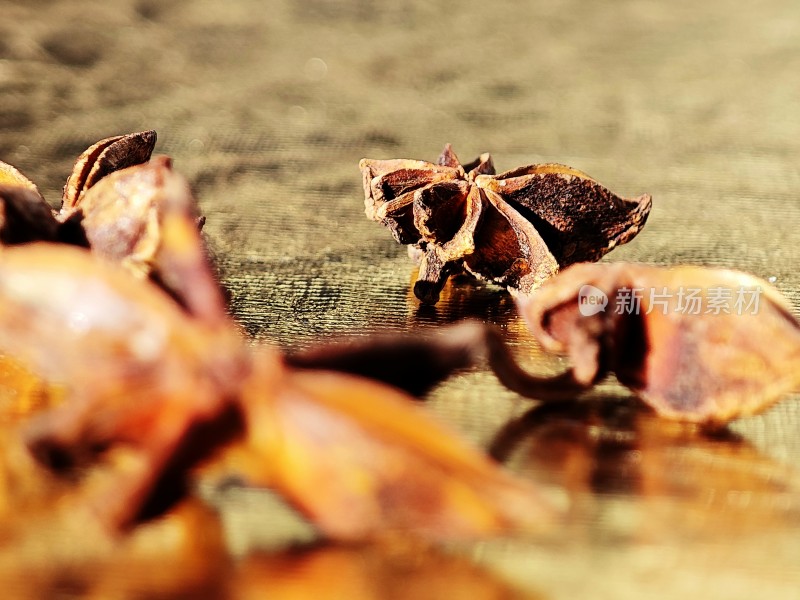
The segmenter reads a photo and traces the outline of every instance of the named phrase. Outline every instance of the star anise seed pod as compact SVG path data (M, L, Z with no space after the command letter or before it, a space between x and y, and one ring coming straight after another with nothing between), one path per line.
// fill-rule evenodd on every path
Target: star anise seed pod
M92 145L79 156L65 185L60 211L53 211L33 183L13 166L0 162L0 247L38 241L49 241L88 247L97 255L120 265L137 277L149 277L161 285L192 314L210 322L224 320L226 316L225 303L213 274L206 268L207 250L200 232L203 221L187 180L172 170L171 160L164 155L150 159L156 140L156 131L144 131L107 138Z
M573 367L556 380L518 378L514 389L539 400L543 394L554 400L558 389L567 398L593 386L611 373L662 417L714 426L763 411L787 393L800 388L800 324L792 314L790 304L767 282L738 271L684 265L668 268L629 263L573 265L530 297L518 299L519 306L536 338L547 351L568 354ZM590 296L600 300L592 304L585 300Z
M80 202L72 211L80 217L80 226L93 253L120 264L137 277L150 277L159 283L192 314L210 321L225 319L226 311L224 300L218 292L218 285L212 272L206 268L206 248L200 230L199 210L187 180L173 170L171 160L165 156L157 156L147 162L118 170L106 176L80 196Z
M0 351L64 392L62 403L24 423L26 442L37 458L55 472L78 478L86 492L78 499L113 531L127 528L165 511L188 492L196 470L215 457L209 468L225 476L233 473L252 485L273 487L310 518L323 534L336 539L355 540L411 533L433 541L545 530L557 521L559 512L532 484L503 471L449 428L438 424L406 393L380 380L398 381L398 374L366 369L375 380L335 370L355 371L354 362L362 356L397 358L399 370L415 366L418 357L437 356L433 370L406 373L405 386L420 392L469 362L469 349L458 327L451 329L449 339L404 341L396 348L385 339L375 345L311 351L293 361L304 365L299 369L265 346L252 350L230 319L211 322L186 312L150 281L138 279L86 250L46 242L6 249L0 256Z
M158 136L154 130L135 133L111 137L98 141L82 153L75 163L72 173L64 186L61 210L62 214L79 205L81 198L86 191L108 174L128 167L147 162L150 158Z
M367 217L386 225L400 244L412 244L422 250L418 279L413 292L425 304L435 304L449 275L463 269L480 279L507 287L511 293L528 294L564 267L576 262L595 261L614 248L631 240L644 225L651 207L651 197L647 194L631 200L619 197L580 171L559 164L538 164L519 168L496 175L490 154L483 154L471 163L462 166L448 143L437 163L406 159L384 160L362 159L359 166L362 172Z

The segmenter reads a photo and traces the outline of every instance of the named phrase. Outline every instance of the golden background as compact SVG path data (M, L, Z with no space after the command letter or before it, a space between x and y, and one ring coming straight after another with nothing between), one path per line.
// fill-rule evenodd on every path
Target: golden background
M648 224L636 240L605 258L662 264L691 263L739 268L770 280L799 307L800 275L797 271L800 212L800 6L795 0L763 0L757 3L676 0L447 2L348 0L270 1L30 0L0 4L0 159L18 166L54 204L73 161L86 146L106 136L152 128L160 134L156 152L172 155L177 170L188 177L207 217L205 230L231 297L231 310L251 337L294 350L340 334L427 329L468 316L498 324L529 368L556 369L559 361L540 356L505 293L477 285L449 286L436 309L421 309L408 291L415 269L384 228L365 219L358 162L361 157L434 159L448 141L464 161L490 150L500 171L535 162L562 162L582 170L623 196L651 193L655 204ZM454 378L431 393L428 406L486 448L504 431L508 465L573 501L569 523L557 539L489 542L452 551L470 556L469 598L793 598L800 594L800 414L796 396L715 436L657 420L611 383L582 404L541 409L503 389L486 370L476 370ZM398 565L364 550L332 549L285 554L285 541L309 537L301 521L264 494L235 490L210 493L221 510L225 539L236 557L252 556L236 568L207 572L208 582L187 597L221 597L230 578L247 581L271 597L318 597L443 598L460 579L434 558ZM111 574L107 597L126 597L126 576ZM69 585L56 583L52 597L71 597Z

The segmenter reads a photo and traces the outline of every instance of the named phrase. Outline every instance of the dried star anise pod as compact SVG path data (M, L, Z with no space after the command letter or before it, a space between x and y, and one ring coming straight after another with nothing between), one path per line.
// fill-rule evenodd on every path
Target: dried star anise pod
M35 415L25 428L26 443L41 461L57 473L84 474L88 507L112 530L124 529L166 510L186 494L197 467L215 456L226 472L234 471L251 484L275 487L328 537L351 540L410 533L434 540L480 536L534 529L551 522L554 512L531 485L506 473L446 428L436 423L402 391L375 380L330 370L328 352L310 352L294 367L267 348L253 353L230 321L201 319L185 311L159 288L95 257L85 249L43 242L5 249L0 258L0 350L40 376L64 388L65 399L57 408ZM421 391L447 374L448 366L462 366L462 340L430 342L442 350L457 353L434 369L407 386ZM418 341L409 345L406 363L422 360ZM382 342L372 354L376 361L387 346Z
M528 294L565 266L581 261L595 261L614 248L631 240L645 224L652 203L649 194L630 200L617 196L578 170L558 164L541 164L522 167L496 175L490 154L483 154L471 163L462 166L448 143L436 164L415 160L384 160L362 159L360 167L362 173L367 217L386 225L399 243L412 245L422 251L419 274L413 293L424 303L435 304L449 275L463 269L480 279L507 287L510 292Z
M165 288L191 313L204 319L219 320L225 317L225 304L217 293L217 282L206 268L206 249L200 232L203 222L187 181L173 170L170 158L161 156L150 159L156 140L155 130L106 138L89 147L77 160L64 188L61 209L53 212L33 183L12 166L0 162L0 245L11 245L37 241L53 241L89 247L95 254L119 264L137 277L150 277Z
M75 210L85 193L106 175L118 170L148 162L155 144L156 134L153 130L104 139L88 148L78 159L64 189L61 210L56 214L41 195L36 185L11 165L0 161L0 244L10 245L36 241L61 241L71 243L86 244L86 235L79 223L83 214Z
M663 268L630 263L573 265L530 297L517 299L521 311L539 342L549 351L568 354L573 367L556 380L506 376L516 390L535 398L573 397L611 374L663 417L718 426L740 416L752 415L769 407L783 395L800 387L800 323L792 316L790 304L767 282L737 271L690 266Z
M107 449L118 446L136 449L135 460L123 461L122 474L114 479L112 488L96 508L107 522L123 526L170 503L184 491L180 469L235 433L239 418L230 400L248 369L247 351L234 330L191 317L179 305L154 286L137 280L126 272L91 255L86 249L54 244L34 243L6 249L0 257L0 349L45 380L64 387L67 400L54 410L38 416L28 426L27 438L35 454L55 469L64 470L93 463Z
M152 278L170 292L191 313L204 319L219 320L225 317L225 304L217 290L218 285L213 275L206 267L206 250L201 234L198 208L186 178L173 171L170 158L159 156L147 162L116 171L104 177L82 193L75 207L61 213L64 221L78 215L81 228L93 253L120 264L135 276Z
M288 368L262 355L244 389L242 399L246 411L248 430L245 444L234 448L228 471L240 475L247 483L275 488L327 536L345 541L412 533L420 537L437 540L473 538L516 532L542 532L557 522L557 512L530 485L497 468L485 455L462 441L454 431L432 420L422 407L413 404L409 395L379 382L334 371Z
M63 190L61 213L79 206L82 196L93 186L105 176L122 169L147 162L150 158L155 146L157 136L154 130L111 137L98 141L82 153L77 160Z

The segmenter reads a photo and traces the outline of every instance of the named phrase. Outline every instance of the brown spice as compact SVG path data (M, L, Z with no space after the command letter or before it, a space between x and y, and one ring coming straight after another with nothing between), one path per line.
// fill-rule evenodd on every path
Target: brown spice
M196 202L186 179L174 171L169 157L159 156L147 162L116 171L106 176L82 194L76 208L61 213L64 220L78 214L81 228L93 253L120 264L138 278L151 277L164 287L193 315L212 321L224 320L226 316L225 303L213 274L207 267L205 244L200 233L201 220Z
M59 224L54 217L50 207L39 194L35 187L30 187L12 184L0 184L0 245L12 245L34 241L56 241L59 237Z
M161 285L193 315L212 321L220 321L226 318L225 303L213 274L206 267L206 248L200 232L203 221L187 181L172 170L171 159L163 156L150 159L156 140L155 131L145 131L104 139L92 145L78 158L64 188L61 210L54 212L38 191L35 185L11 165L0 163L0 245L11 245L37 241L50 241L90 247L95 254L119 264L137 277L149 277Z
M83 152L77 160L65 185L63 193L61 212L63 213L78 206L84 193L104 177L115 171L146 162L149 160L155 146L157 136L155 131L146 131L107 138L96 143Z
M627 263L609 264L584 264L572 266L529 298L519 298L519 307L536 337L548 351L568 354L573 366L556 384L536 379L528 386L520 380L515 389L535 398L544 392L554 397L560 389L567 398L595 384L611 372L662 417L714 425L723 424L735 418L760 412L800 385L800 323L793 317L789 303L767 282L737 271L689 266L663 268ZM607 299L605 310L588 310L578 302L588 294ZM687 297L691 293L696 300L689 311Z
M35 454L57 471L95 464L106 451L121 447L136 460L122 460L109 485L93 501L95 511L107 522L122 527L170 503L183 492L185 481L182 470L236 431L237 412L228 400L248 370L247 352L235 331L192 318L154 285L137 280L112 264L98 260L85 249L53 244L35 243L6 249L0 258L0 348L47 382L58 382L66 389L66 401L56 409L36 416L26 427L28 441Z
M462 166L448 143L436 164L415 160L384 160L362 159L360 167L362 173L367 217L386 225L399 243L412 245L422 251L418 278L413 292L425 304L435 304L450 273L465 270L480 279L507 287L513 293L528 294L564 267L576 262L597 260L616 246L630 241L644 225L651 207L651 198L647 194L631 201L617 196L578 170L558 164L529 165L496 175L491 156L485 153L471 163Z
M278 368L270 360L255 369L264 373L249 379L242 394L249 428L245 445L237 448L230 469L251 483L274 487L328 536L342 541L411 534L432 540L450 540L491 536L499 533L542 532L558 522L557 512L532 485L500 470L481 452L464 442L454 431L433 421L420 405L415 405L407 394L378 382L332 371Z
M63 405L37 416L26 426L26 440L37 457L57 473L88 473L86 499L93 513L113 530L124 529L168 509L189 490L187 483L198 465L216 456L215 472L236 473L252 484L275 487L328 537L350 540L410 534L436 541L539 529L554 522L555 512L533 486L506 473L448 429L434 422L406 393L374 380L325 369L329 351L308 352L302 370L288 365L272 350L262 349L253 354L230 321L213 321L188 314L156 287L94 257L88 250L55 244L35 243L6 249L0 258L0 348L47 381L60 381L66 390ZM457 356L441 358L439 369L417 380L422 389L463 364L464 341L457 335L453 342L435 341L436 348ZM371 356L416 354L423 341L412 344L376 344ZM352 364L345 348L339 348L342 365Z

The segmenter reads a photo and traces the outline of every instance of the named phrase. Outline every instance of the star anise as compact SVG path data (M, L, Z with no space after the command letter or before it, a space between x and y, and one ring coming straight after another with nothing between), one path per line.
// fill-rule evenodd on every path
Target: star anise
M96 143L83 152L76 162L64 188L61 210L55 212L41 195L36 185L13 166L0 161L0 244L12 245L34 241L59 241L81 245L88 245L87 234L81 223L85 214L82 206L78 208L87 192L104 177L116 171L147 162L150 158L156 141L156 134L153 130L107 138ZM117 210L130 210L129 202L117 202Z
M800 388L800 324L792 314L790 304L767 282L737 271L690 266L664 268L628 263L573 265L531 296L517 299L521 310L537 339L548 351L567 354L573 366L555 380L521 377L519 372L497 374L517 391L537 399L569 398L593 386L611 373L662 417L711 425L721 425L733 419L763 411L787 393Z
M63 401L54 409L38 413L24 424L26 441L36 456L55 472L79 476L86 491L78 499L113 530L124 529L165 511L189 491L189 483L204 460L217 457L209 472L278 490L328 537L352 540L407 532L437 540L537 529L553 522L555 511L532 485L503 471L445 426L439 425L399 387L421 392L471 360L466 342L473 338L472 328L451 330L453 335L427 340L418 337L395 344L386 341L304 353L286 361L271 348L252 350L229 319L207 319L187 312L149 281L136 278L85 249L50 243L35 243L6 249L0 256L0 358L8 356L47 382L63 388ZM396 369L385 373L374 367L396 359Z
M104 177L109 174L122 169L147 162L150 158L155 146L157 138L156 132L151 130L141 132L111 137L99 141L88 148L79 156L65 185L63 191L61 212L65 213L79 205L84 194Z
M360 166L362 172L367 217L388 226L398 243L411 245L421 251L421 261L414 293L425 304L435 304L449 275L462 269L480 279L507 287L511 293L529 294L561 268L576 262L595 261L614 248L631 240L644 225L651 207L651 197L647 194L631 200L620 198L579 170L556 164L539 164L522 167L497 175L490 155L485 153L471 163L462 166L448 143L436 163L404 159L386 160L361 159Z
M186 179L173 171L169 157L159 155L150 160L156 141L156 132L151 130L106 138L92 145L79 156L63 190L62 205L58 211L52 210L33 183L13 166L0 162L0 247L36 241L50 241L89 247L95 254L120 265L135 276L151 278L168 290L191 314L215 321L225 317L225 307L217 292L217 282L206 266L206 248L199 231L204 222Z

